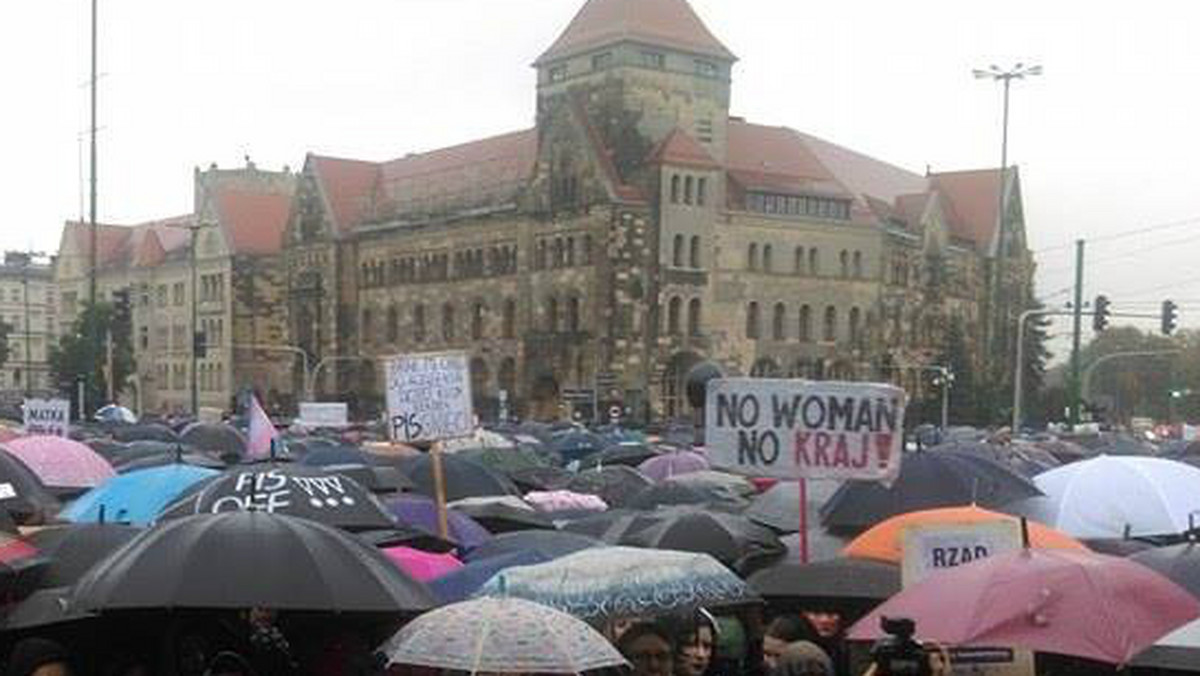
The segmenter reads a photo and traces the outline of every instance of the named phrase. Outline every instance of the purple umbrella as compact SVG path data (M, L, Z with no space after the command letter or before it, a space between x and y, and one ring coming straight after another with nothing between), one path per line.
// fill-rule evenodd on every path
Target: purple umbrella
M86 490L96 486L117 475L111 465L87 445L64 437L50 436L30 436L10 441L5 445L8 451L26 465L51 489L73 489Z
M676 451L654 457L640 464L638 469L656 482L662 482L674 476L693 472L706 470L710 468L709 462L702 454L692 451Z
M406 495L389 499L385 503L389 512L394 516L401 525L418 528L432 533L438 533L437 507L434 501L425 497ZM491 539L492 535L486 529L473 519L466 515L452 510L447 510L448 535L464 549L471 549Z

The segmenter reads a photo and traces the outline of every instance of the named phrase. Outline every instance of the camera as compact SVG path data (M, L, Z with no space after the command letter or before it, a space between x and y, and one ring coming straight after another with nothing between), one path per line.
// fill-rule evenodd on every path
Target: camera
M878 676L930 676L932 671L929 658L922 644L913 638L916 628L915 621L905 618L892 618L882 617L881 622L881 629L887 636L876 642L871 651L871 655Z

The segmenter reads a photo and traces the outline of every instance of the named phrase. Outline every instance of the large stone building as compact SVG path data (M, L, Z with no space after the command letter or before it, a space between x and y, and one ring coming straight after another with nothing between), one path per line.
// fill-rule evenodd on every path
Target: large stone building
M989 170L919 175L790 128L762 126L729 114L734 56L703 24L685 0L590 0L538 60L536 127L382 163L309 155L300 176L285 236L286 300L291 341L318 363L317 390L327 396L380 398L380 361L393 353L450 349L470 352L479 411L490 414L502 392L526 415L559 415L568 399L618 401L635 411L666 417L686 413L681 379L698 360L714 360L730 374L891 379L918 390L921 369L938 358L948 325L960 321L981 369L985 342L997 355L1009 352L995 341L1019 310L1018 304L994 302L993 283L1020 299L1031 282L1032 264L1025 242L1018 173Z
M42 396L51 391L47 360L50 347L56 332L56 308L51 261L27 252L5 252L0 269L0 321L6 325L8 354L6 361L0 365L0 400L17 401L28 394Z
M136 375L123 387L123 401L143 412L189 411L191 407L193 333L199 332L204 355L196 361L195 376L198 406L228 409L237 390L251 386L279 404L293 398L290 364L298 357L287 351L282 296L280 247L296 181L295 173L263 171L250 163L242 169L194 171L194 208L191 214L131 226L97 225L97 299L129 304ZM67 222L61 239L56 276L63 331L69 331L89 292L89 226ZM195 326L192 322L192 303L198 301ZM197 240L193 265L192 236Z

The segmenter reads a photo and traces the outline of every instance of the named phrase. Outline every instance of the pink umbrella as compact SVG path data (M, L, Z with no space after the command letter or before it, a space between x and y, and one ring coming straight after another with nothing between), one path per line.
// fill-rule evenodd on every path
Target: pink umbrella
M426 582L443 576L463 567L462 562L453 555L431 553L407 547L398 546L382 549L383 553L399 568L418 581Z
M1126 559L1087 552L1027 549L940 571L890 599L852 627L849 635L854 641L881 638L880 618L899 617L915 619L918 638L950 645L1015 647L1087 658L1122 665L1173 630L1200 616L1200 602L1174 583L1146 567Z
M638 469L656 482L662 482L672 477L693 472L706 470L711 467L704 455L693 451L676 451L650 458L639 465Z
M117 475L111 464L85 444L64 437L50 436L29 436L6 442L3 446L38 476L48 488L85 489L94 487Z
M524 500L540 513L572 512L605 512L609 506L598 496L564 490L556 490L554 491L537 491L526 494Z

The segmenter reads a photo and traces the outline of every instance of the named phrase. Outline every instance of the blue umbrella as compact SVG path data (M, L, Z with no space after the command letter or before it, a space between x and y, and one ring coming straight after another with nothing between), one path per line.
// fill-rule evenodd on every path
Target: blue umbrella
M143 525L153 522L164 508L195 484L220 474L216 471L185 464L174 464L135 471L115 477L79 497L60 513L61 518L74 522L96 522L101 520L102 514L105 520Z
M535 551L518 551L478 560L468 563L455 571L427 583L430 590L441 603L452 603L464 600L470 597L499 572L511 567L539 564L551 560L545 554Z

